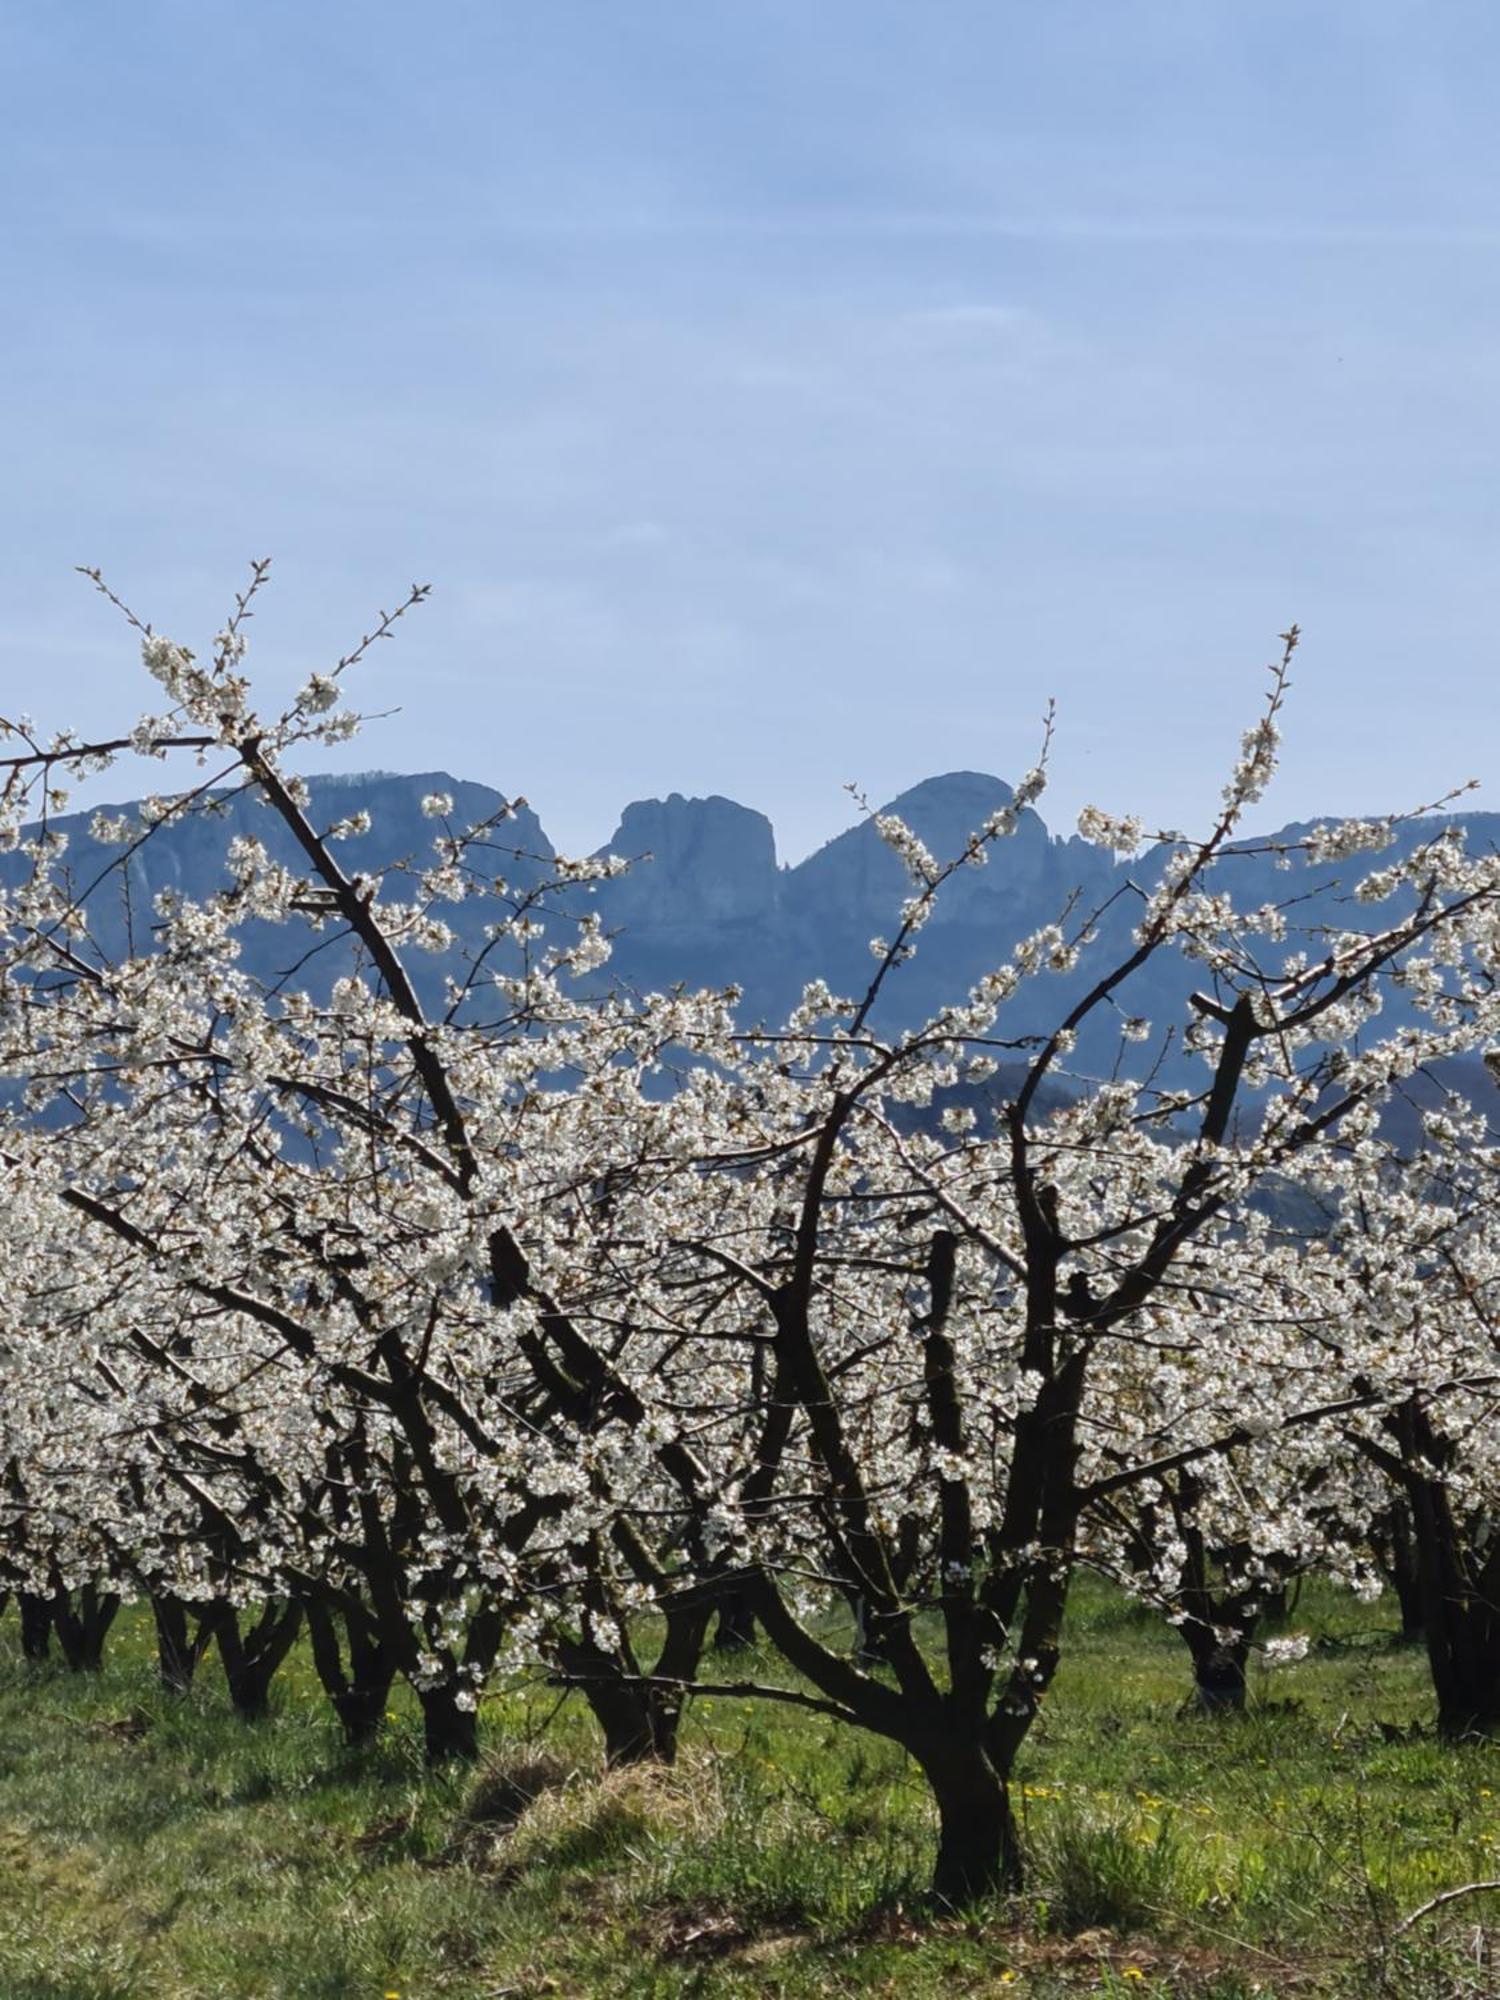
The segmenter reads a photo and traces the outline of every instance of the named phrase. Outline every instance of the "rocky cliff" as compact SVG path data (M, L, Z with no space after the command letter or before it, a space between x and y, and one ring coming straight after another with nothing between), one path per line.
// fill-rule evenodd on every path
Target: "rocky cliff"
M793 868L778 867L772 826L763 815L724 798L674 795L629 804L604 851L629 859L629 873L597 888L592 897L615 941L607 976L646 991L679 984L742 985L745 1021L778 1019L815 975L843 994L863 994L874 968L870 940L891 937L910 886L900 863L866 818ZM1020 1039L1051 1027L1103 968L1128 950L1143 898L1160 877L1163 853L1121 862L1075 838L1057 839L1036 812L1026 811L1013 836L994 844L987 866L964 869L950 884L913 957L888 982L875 1019L888 1032L915 1024L1009 955L1020 938L1056 918L1072 898L1073 924L1101 909L1098 946L1072 972L1042 977L1025 987L997 1032ZM277 819L245 793L221 798L213 815L159 829L129 861L126 895L107 869L119 852L91 839L87 814L54 823L69 839L69 864L80 889L101 878L87 902L95 940L107 954L150 948L154 898L165 888L200 897L223 883L225 847L236 834L256 833L277 858L297 867L299 858ZM310 816L320 828L367 810L373 825L339 848L350 869L385 874L389 896L405 896L401 870L428 858L435 826L421 808L427 793L451 793L457 826L489 819L504 804L499 791L438 773L310 779ZM1314 869L1257 851L1228 856L1220 866L1238 904L1286 904L1299 926L1341 928L1349 889L1368 863ZM962 770L927 780L890 803L941 861L960 851L970 832L1013 795L999 778ZM1201 969L1174 954L1161 955L1091 1023L1076 1055L1081 1069L1107 1069L1117 1059L1122 1015L1178 1024ZM484 865L521 893L542 879L554 849L536 815L524 806L489 834ZM477 898L445 912L459 939L453 955L417 965L424 990L434 997L482 941L496 902ZM267 980L287 974L288 940L269 926L246 936L244 963ZM1469 838L1480 849L1500 842L1500 816L1468 815ZM345 962L334 948L297 976L323 986ZM1459 1065L1465 1080L1487 1098L1491 1088L1478 1065ZM1181 1081L1197 1072L1173 1051L1162 1074ZM1397 852L1432 834L1428 823L1401 830ZM1403 1019L1403 999L1390 994L1389 1019ZM0 858L12 879L20 856Z

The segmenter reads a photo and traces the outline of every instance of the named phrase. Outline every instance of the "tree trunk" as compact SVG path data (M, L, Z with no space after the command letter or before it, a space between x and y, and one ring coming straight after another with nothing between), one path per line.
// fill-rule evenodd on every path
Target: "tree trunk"
M190 1633L188 1605L170 1592L150 1596L157 1639L158 1674L164 1690L182 1695L190 1690L198 1665L212 1642L215 1620L212 1607L198 1610L197 1630Z
M860 1666L879 1668L890 1665L889 1648L887 1638L878 1621L871 1617L868 1601L862 1592L851 1590L847 1594L854 1622L854 1636L853 1657Z
M1250 1644L1250 1633L1239 1634L1227 1641L1221 1641L1212 1631L1187 1637L1194 1669L1194 1707L1202 1714L1236 1714L1244 1712L1247 1690L1246 1669ZM1195 1628L1190 1626L1184 1630L1191 1636Z
M1500 1734L1500 1633L1497 1629L1497 1608L1483 1598L1428 1592L1424 1592L1423 1632L1437 1701L1439 1734L1450 1741Z
M1229 1644L1211 1646L1192 1660L1192 1692L1196 1709L1205 1716L1239 1716L1244 1713L1244 1667L1250 1655L1250 1641L1233 1639Z
M346 1615L343 1622L347 1639L348 1665L339 1638L335 1613L320 1599L309 1598L306 1609L311 1647L316 1669L350 1746L368 1742L378 1734L384 1720L396 1668L389 1649L372 1636L358 1615Z
M1399 1637L1403 1644L1413 1645L1422 1639L1423 1627L1420 1592L1413 1574L1397 1573L1392 1580L1397 1596L1401 1620Z
M100 1593L92 1583L79 1590L76 1610L71 1595L59 1582L54 1589L52 1603L52 1621L70 1671L93 1672L101 1667L106 1637L120 1606L119 1595L108 1592Z
M742 1591L732 1590L721 1600L713 1643L714 1650L721 1653L741 1651L753 1647L756 1637L756 1625L754 1615Z
M939 1815L939 1843L932 1884L933 1899L945 1907L960 1908L998 1892L1020 1889L1024 1871L1019 1837L1010 1806L1008 1786L979 1744L947 1741L915 1751L933 1792Z
M579 1685L604 1735L606 1762L611 1768L649 1762L671 1765L676 1760L680 1719L684 1703L695 1679L714 1612L714 1598L705 1592L689 1591L667 1599L663 1606L665 1631L654 1669L643 1672L627 1639L613 1651L590 1636L558 1641L557 1656L564 1676Z
M1408 1473L1407 1491L1415 1565L1419 1581L1423 1630L1438 1707L1438 1733L1450 1740L1500 1733L1500 1604L1495 1600L1500 1581L1495 1560L1479 1555L1475 1524L1456 1516L1441 1480ZM1408 1462L1420 1450L1431 1463L1444 1464L1444 1450L1419 1407L1412 1405L1397 1413L1403 1456Z
M346 1690L333 1700L348 1745L355 1746L371 1742L378 1736L386 1718L394 1672L381 1655L379 1660L362 1663L356 1658L353 1676Z
M48 1658L53 1619L51 1604L44 1596L21 1590L17 1595L21 1629L21 1641L23 1657L34 1662L44 1661Z
M1273 1585L1268 1584L1258 1592L1258 1619L1275 1624L1283 1622L1289 1616L1289 1606L1292 1601L1290 1587L1285 1580Z
M268 1603L256 1625L242 1635L236 1612L228 1606L217 1625L216 1634L232 1706L243 1721L262 1721L269 1713L269 1689L276 1673L296 1639L302 1620L302 1605L295 1601L287 1604Z
M1466 1646L1457 1649L1461 1657L1449 1657L1442 1669L1434 1667L1434 1680L1439 1684L1438 1733L1448 1741L1459 1741L1481 1736L1493 1737L1500 1734L1500 1683L1492 1662L1476 1662L1472 1657L1472 1649Z
M621 1663L602 1648L585 1640L560 1642L557 1655L564 1674L578 1684L604 1738L606 1765L612 1769L652 1762L670 1765L675 1761L681 1697L676 1691L643 1686L629 1675Z
M606 1765L612 1769L653 1761L656 1752L655 1737L648 1702L642 1693L610 1675L591 1668L582 1682L584 1697L604 1737Z
M434 1766L450 1761L475 1761L479 1753L476 1710L474 1706L460 1706L459 1691L446 1683L440 1686L418 1689L418 1696L424 1720L424 1747L427 1764Z
M1391 1580L1396 1593L1401 1614L1401 1639L1413 1643L1422 1636L1423 1618L1421 1585L1408 1508L1399 1501L1392 1509L1389 1545Z

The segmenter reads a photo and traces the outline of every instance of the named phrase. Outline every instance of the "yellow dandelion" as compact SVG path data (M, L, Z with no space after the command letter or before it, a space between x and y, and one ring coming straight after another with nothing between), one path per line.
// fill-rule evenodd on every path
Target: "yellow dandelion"
M1143 1981L1145 1976L1143 1971L1139 1967L1133 1966L1126 1966L1123 1970L1123 1977L1129 1980L1138 1981Z

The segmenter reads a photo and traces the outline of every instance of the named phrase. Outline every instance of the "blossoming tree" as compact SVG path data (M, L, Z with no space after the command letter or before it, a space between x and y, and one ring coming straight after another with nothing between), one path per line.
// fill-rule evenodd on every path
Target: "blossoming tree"
M498 1663L534 1660L587 1693L614 1755L671 1754L682 1700L728 1690L802 1704L903 1745L929 1782L939 1822L935 1891L956 1902L1021 1875L1009 1781L1059 1662L1068 1583L1094 1522L1258 1442L1383 1411L1391 1382L1306 1365L1327 1310L1257 1232L1256 1192L1319 1172L1382 1093L1420 1064L1489 1034L1500 869L1443 830L1365 879L1366 924L1297 935L1292 911L1234 900L1238 829L1270 778L1296 633L1204 837L1165 836L1134 886L1131 934L1068 910L912 1033L881 1034L876 1006L956 874L984 864L1043 786L1045 760L955 856L935 858L899 819L877 821L912 882L862 995L814 986L774 1030L737 1022L734 995L586 992L607 951L585 893L600 864L551 863L519 889L499 825L456 827L435 797L433 851L355 870L340 859L353 824L315 825L289 760L358 726L342 685L422 590L275 719L256 714L242 661L261 565L206 662L133 620L169 707L116 737L40 739L14 725L4 809L15 849L0 908L0 1065L16 1092L3 1117L7 1369L39 1385L5 1433L4 1562L29 1594L149 1592L165 1610L193 1604L249 1681L239 1611L263 1671L306 1618L319 1671L353 1734L369 1724L398 1672L419 1692L433 1755L472 1751L475 1702ZM259 801L282 844L238 838L219 892L158 897L142 949L109 953L90 930L98 884L74 880L53 824L66 784L124 754L198 758L202 773L115 826L122 866L157 825L215 811L227 791ZM709 1618L726 1603L749 1608L794 1677L714 1683L699 1675ZM1132 1003L1145 967L1184 952L1202 974L1183 1021L1149 1023ZM1303 858L1339 868L1390 838L1388 821L1310 835ZM1059 973L1075 981L1047 1034L1010 1035L1006 1016ZM1169 1033L1199 1066L1197 1084L1168 1088L1132 1057ZM247 923L285 937L284 976L262 985L238 961ZM1073 1048L1106 1017L1121 1023L1113 1075L1074 1073ZM494 913L486 942L461 962L445 909L479 896ZM1002 1053L1021 1067L991 1123L944 1094L990 1088ZM1084 832L1129 851L1142 828L1090 810ZM1381 995L1397 988L1409 1018L1382 1035ZM847 1604L859 1606L863 1652L847 1648ZM19 1254L45 1217L46 1257Z

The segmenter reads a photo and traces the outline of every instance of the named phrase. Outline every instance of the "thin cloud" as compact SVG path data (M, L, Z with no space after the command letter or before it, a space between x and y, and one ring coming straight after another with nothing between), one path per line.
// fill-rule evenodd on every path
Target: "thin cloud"
M570 211L461 212L423 217L422 242L519 237L552 239L837 238L979 239L1116 244L1233 244L1278 246L1488 249L1500 247L1500 220L1457 217L1389 219L1163 214L1158 215L1030 214L927 210L793 209L772 212L668 210L646 212ZM270 211L231 219L237 243L311 244L390 236L390 214L374 210L311 215ZM68 219L125 243L154 248L187 247L200 240L222 240L227 220L221 213L106 212L96 217ZM6 234L54 231L61 217L36 212L5 218Z

